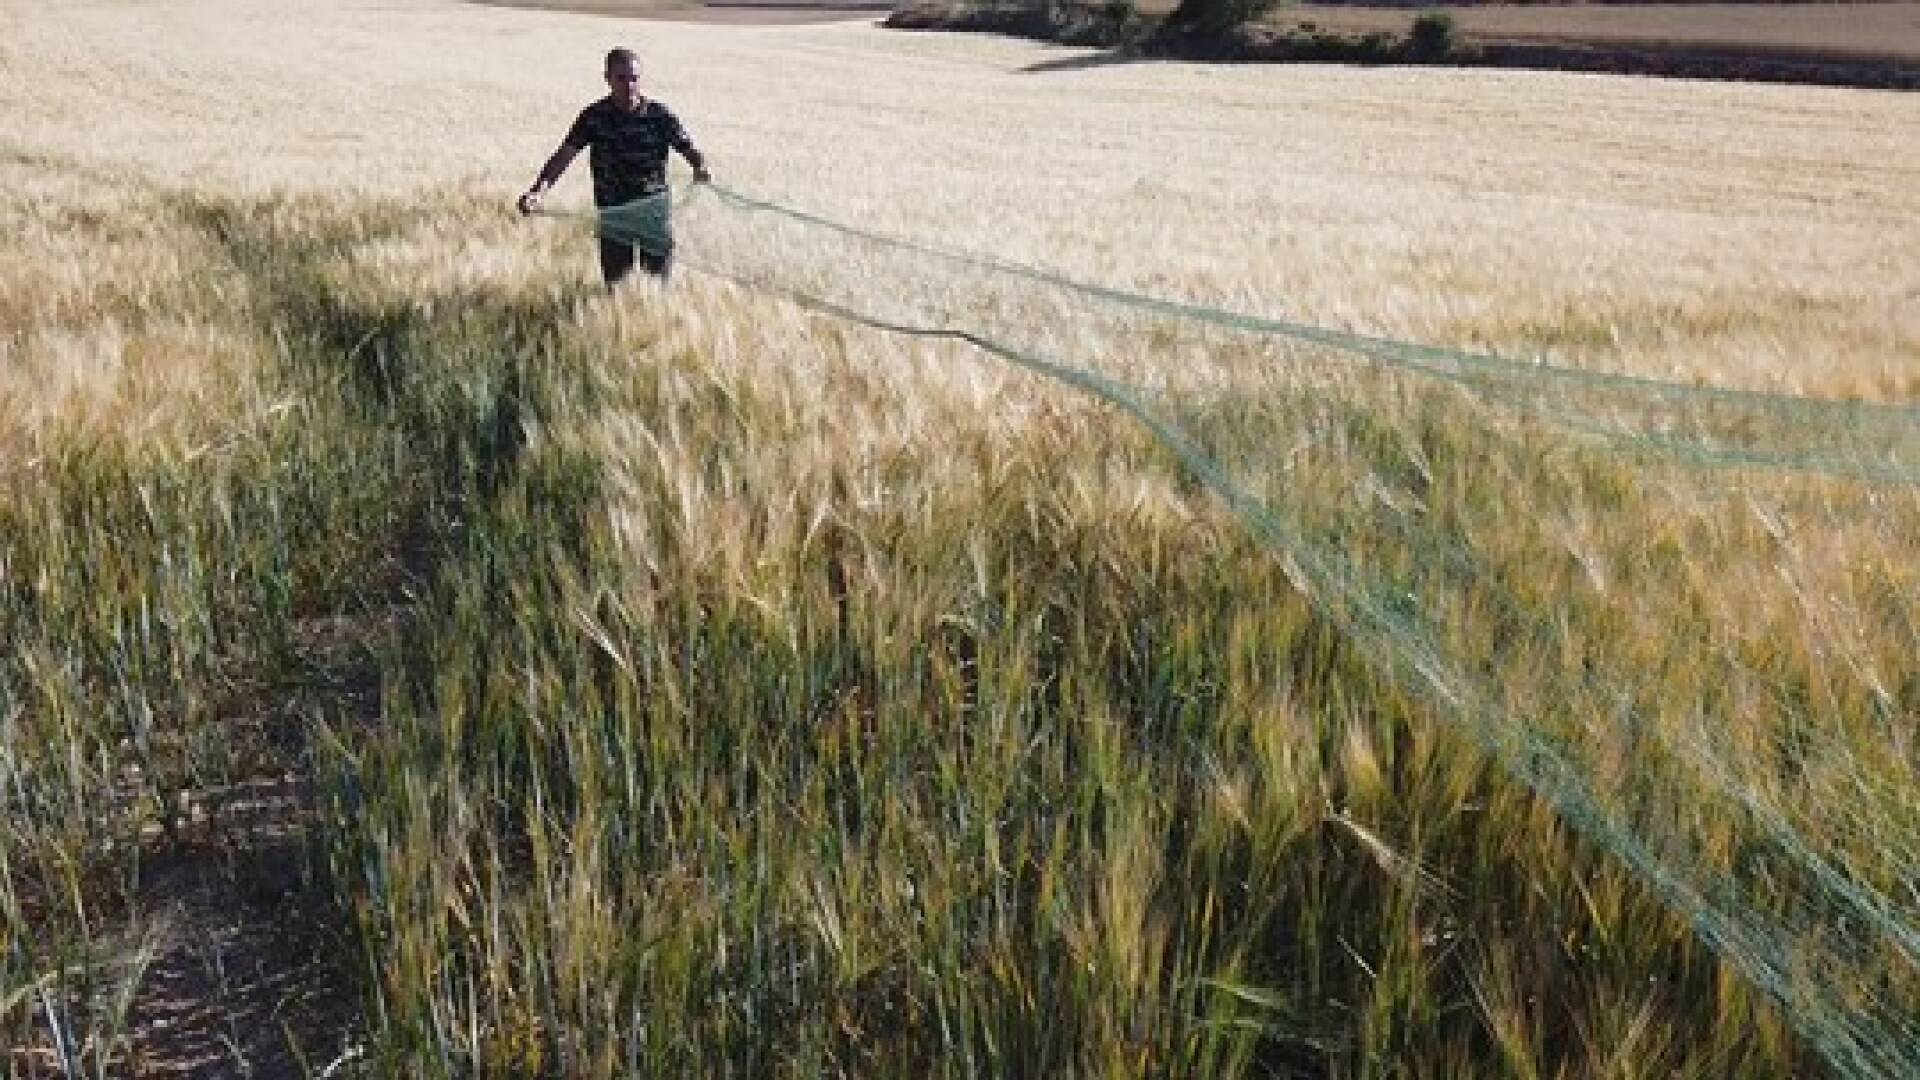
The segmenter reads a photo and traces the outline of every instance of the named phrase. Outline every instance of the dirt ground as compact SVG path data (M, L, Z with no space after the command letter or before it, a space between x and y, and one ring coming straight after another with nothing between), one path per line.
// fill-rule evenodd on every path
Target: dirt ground
M1713 48L1793 54L1920 59L1920 3L1632 5L1474 5L1449 8L1461 30L1476 41L1487 43ZM1325 30L1405 32L1416 12L1405 7L1388 8L1304 5L1281 8L1269 20L1280 25L1314 24Z
M696 0L474 0L492 6L527 8L680 22L731 25L794 25L851 20L875 20L894 6L887 0L842 0L835 2L789 3L782 0L734 0L718 3L701 3Z

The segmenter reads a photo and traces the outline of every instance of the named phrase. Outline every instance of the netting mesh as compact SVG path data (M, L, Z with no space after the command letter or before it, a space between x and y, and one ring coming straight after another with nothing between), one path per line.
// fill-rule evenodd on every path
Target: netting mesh
M1068 280L1048 272L892 239L705 185L677 207L680 264L830 315L901 333L954 338L1105 399L1146 425L1278 558L1297 587L1368 649L1379 669L1420 693L1590 839L1635 870L1739 973L1766 993L1837 1072L1863 1076L1920 1076L1920 574L1920 410L1710 389L1552 368L1199 307ZM666 234L662 198L600 214L601 232L655 248Z

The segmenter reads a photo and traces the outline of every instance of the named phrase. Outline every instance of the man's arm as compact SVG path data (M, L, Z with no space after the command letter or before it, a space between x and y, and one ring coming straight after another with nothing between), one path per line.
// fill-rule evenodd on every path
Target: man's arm
M581 147L568 142L562 144L549 158L540 171L534 183L518 200L518 207L521 213L528 214L537 209L544 195L560 178L580 151Z
M678 118L669 113L669 143L693 168L695 182L709 182L711 177L703 154L695 147Z

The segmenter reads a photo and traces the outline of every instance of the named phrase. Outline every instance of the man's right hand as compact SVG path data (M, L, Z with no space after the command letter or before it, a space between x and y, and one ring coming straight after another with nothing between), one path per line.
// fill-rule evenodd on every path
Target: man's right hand
M531 189L520 196L517 202L518 211L523 215L530 215L540 208L542 197L542 193L536 189Z

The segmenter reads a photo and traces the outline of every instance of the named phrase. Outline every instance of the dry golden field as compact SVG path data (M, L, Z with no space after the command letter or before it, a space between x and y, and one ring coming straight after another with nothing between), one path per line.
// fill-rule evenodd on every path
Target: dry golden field
M736 186L838 218L1154 290L1424 341L1478 344L1648 374L1817 394L1896 398L1914 395L1920 217L1920 104L1911 96L1526 73L1224 68L1158 64L1033 72L1072 51L988 38L891 34L864 25L721 29L413 3L302 12L300 35L281 33L287 14L267 6L11 5L5 44L10 143L64 159L241 191L280 189L402 194L444 185L514 194L598 86L595 60L609 43L628 40L644 51L658 93L678 109Z
M998 38L885 32L860 22L780 27L693 25L421 0L0 3L0 1064L11 1075L700 1075L1903 1076L1920 1044L1920 446L1920 97L1883 93L1515 72L1088 62L1087 53ZM508 209L598 83L600 55L632 44L727 189L688 197L673 282L598 289L585 225ZM1367 351L1214 324L746 208L739 191L884 234L1279 321L1509 356L1517 366L1396 346ZM721 282L712 269L910 324L939 317L989 338L986 350L884 334ZM552 201L585 206L584 161Z

